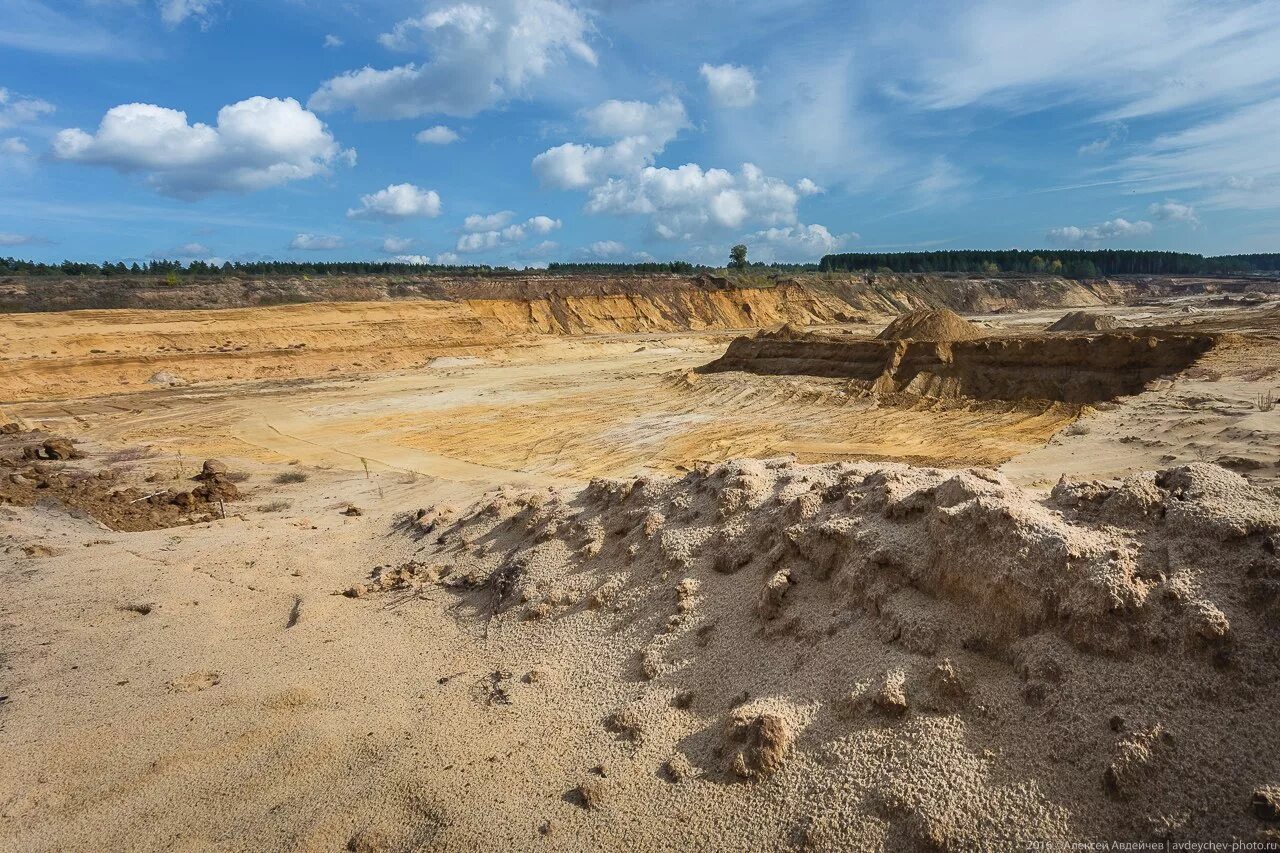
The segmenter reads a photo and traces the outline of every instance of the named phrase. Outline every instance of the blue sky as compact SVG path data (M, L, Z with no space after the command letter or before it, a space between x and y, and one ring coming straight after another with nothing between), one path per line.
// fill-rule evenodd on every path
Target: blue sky
M537 265L552 260L682 259L720 263L740 240L760 260L815 260L826 252L1059 246L1175 249L1216 254L1280 249L1280 3L1179 0L901 0L894 2L603 0L350 0L0 0L0 253L40 259L430 259L435 262Z

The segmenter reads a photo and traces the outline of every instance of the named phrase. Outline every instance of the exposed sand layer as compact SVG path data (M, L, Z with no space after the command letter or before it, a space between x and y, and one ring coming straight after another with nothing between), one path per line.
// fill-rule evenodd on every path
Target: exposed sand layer
M141 446L193 459L243 457L277 465L291 461L361 471L363 467L488 484L509 479L548 483L583 477L686 471L701 461L792 453L804 462L849 458L895 458L930 464L995 465L1043 444L1077 417L1078 409L1062 405L947 401L888 406L853 393L843 381L802 377L771 379L744 374L698 375L691 369L712 359L721 343L669 338L640 345L633 341L571 346L564 343L528 351L530 359L452 366L373 378L153 390L121 402L120 398L13 406L10 410L57 432L90 435L121 448Z
M525 346L545 335L604 335L763 328L785 323L804 326L865 320L868 315L891 315L917 308L944 306L977 310L1014 307L1096 305L1121 299L1126 289L1049 277L1040 280L956 279L922 276L817 277L737 283L724 278L671 276L623 278L380 279L336 285L319 282L252 282L216 279L193 285L168 286L145 282L17 280L0 288L0 303L8 292L15 312L32 300L41 307L79 306L95 294L118 294L120 306L202 307L198 310L82 310L59 313L0 313L0 400L61 399L134 392L154 387L243 380L311 377L420 367L441 356L472 357L496 348ZM286 299L282 286L305 303L239 308L248 300Z
M848 336L797 334L789 329L735 339L724 355L704 368L708 372L740 371L773 375L805 375L848 378L852 387L865 393L913 395L923 397L992 400L1042 400L1081 404L1096 402L1138 392L1151 380L1187 369L1218 342L1213 334L1161 333L1026 337L1006 336L965 340L968 330L930 312L931 316L905 315L902 327L893 334L910 334L916 324L926 336L951 335L951 340L883 338L871 341Z

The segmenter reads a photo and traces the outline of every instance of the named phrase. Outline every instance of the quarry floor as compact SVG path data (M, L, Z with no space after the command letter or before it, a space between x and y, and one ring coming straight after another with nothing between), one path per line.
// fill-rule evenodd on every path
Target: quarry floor
M316 378L240 379L112 395L107 375L74 398L0 405L0 422L14 420L80 441L94 467L114 467L124 477L188 475L212 456L247 474L245 498L216 523L131 534L116 533L52 505L0 509L0 694L0 848L17 850L164 849L192 850L585 849L598 847L736 849L786 845L768 834L774 816L746 786L676 786L628 763L630 752L596 718L606 701L570 690L549 655L540 684L517 680L508 704L485 701L485 680L514 666L505 647L453 620L448 597L358 603L333 593L413 554L413 544L389 533L398 514L445 500L461 506L499 485L545 486L583 482L593 477L682 472L703 461L791 455L803 463L847 459L900 460L922 465L999 467L1018 484L1047 489L1061 476L1108 477L1185 462L1223 460L1260 483L1280 482L1280 412L1257 406L1260 396L1280 390L1280 350L1270 341L1224 345L1187 372L1136 396L1085 411L1045 404L925 402L895 408L848 395L838 380L693 373L724 350L731 332L541 339L495 350L436 356L422 366ZM626 794L611 809L585 810L566 795L598 768L624 778ZM994 328L1042 327L1060 311L979 318ZM1175 307L1117 309L1120 315L1175 315ZM303 472L305 482L277 483L281 471ZM630 688L608 687L613 701Z

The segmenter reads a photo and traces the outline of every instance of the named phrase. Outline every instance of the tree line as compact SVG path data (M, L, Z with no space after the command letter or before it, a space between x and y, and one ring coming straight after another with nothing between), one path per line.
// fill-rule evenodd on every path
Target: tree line
M1176 275L1232 274L1280 271L1280 254L1248 254L1208 257L1189 253L1121 250L1006 250L998 251L944 251L877 254L863 253L830 254L818 263L750 263L735 254L730 266L739 270L794 272L1000 273L1048 274L1085 278L1131 274ZM234 275L284 277L369 275L427 275L494 276L535 274L539 271L486 265L430 265L390 262L347 262L229 261L219 265L201 261L155 260L132 263L105 261L100 264L66 261L55 265L3 256L0 260L0 275L54 276L195 278ZM599 263L550 263L546 272L553 275L695 274L717 268L678 260L669 262Z
M832 254L823 257L819 265L821 270L830 272L877 271L923 273L933 272L998 274L1003 273L1053 274L1074 278L1092 278L1125 274L1195 275L1280 271L1280 254L1262 254L1206 257L1198 254L1158 251L1118 250L999 250L995 251L940 251L879 254L859 253Z
M523 273L519 270L485 265L430 265L390 262L291 262L277 261L225 262L220 265L197 260L186 263L176 260L155 260L129 263L105 261L101 264L67 261L57 264L49 264L8 257L0 259L0 275L65 276L111 277L116 276L156 276L165 277L176 274L194 276L245 275L298 276L387 275L429 272L455 274L482 274Z
M431 274L496 276L538 274L539 270L483 265L433 265L387 262L301 262L279 261L226 262L220 265L202 261L154 260L132 263L105 261L100 264L68 261L51 264L6 257L0 259L0 275L96 277L206 277L236 275L282 277L369 275L415 275ZM549 274L584 274L607 275L644 274L690 274L715 269L708 266L678 260L669 262L609 263L605 262L551 263L545 271ZM753 269L794 272L818 270L817 264L757 263L748 265Z

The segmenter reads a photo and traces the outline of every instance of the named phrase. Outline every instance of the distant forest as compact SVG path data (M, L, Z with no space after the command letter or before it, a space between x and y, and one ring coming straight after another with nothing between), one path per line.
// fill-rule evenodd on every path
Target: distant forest
M785 272L885 272L906 273L1051 274L1080 279L1129 274L1198 275L1280 272L1280 254L1254 254L1210 257L1186 253L1124 250L1112 251L1007 250L1003 251L947 251L881 254L851 253L826 255L819 264L750 263L750 270ZM56 265L9 258L0 258L0 275L115 277L160 276L171 280L234 275L285 277L436 275L491 277L538 274L561 275L617 275L690 274L718 269L683 261L630 263L551 263L545 271L481 265L428 265L390 262L295 262L275 261L227 262L220 265L199 261L156 260L130 263L105 261L101 264L66 261Z
M820 262L821 271L857 271L1054 274L1074 278L1090 278L1125 274L1192 275L1267 272L1280 271L1280 254L1258 254L1209 257L1188 253L1122 250L1068 251L1039 250L1008 250L1004 251L945 251L881 254L850 253L826 255Z
M543 270L473 265L432 265L386 262L286 262L282 261L228 262L218 265L196 260L186 264L175 260L156 260L130 263L105 261L100 264L66 261L59 264L47 264L11 258L0 258L0 275L113 277L118 276L186 276L191 277L235 275L297 277L301 276L392 275L424 275L493 276L538 274ZM617 263L550 263L545 273L564 275L690 274L714 268L682 261L667 262ZM771 264L755 263L751 268L794 272L819 270L817 264Z

